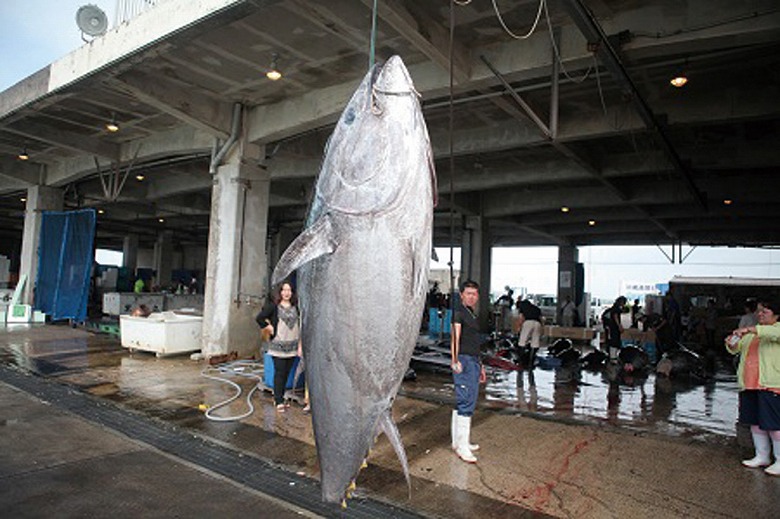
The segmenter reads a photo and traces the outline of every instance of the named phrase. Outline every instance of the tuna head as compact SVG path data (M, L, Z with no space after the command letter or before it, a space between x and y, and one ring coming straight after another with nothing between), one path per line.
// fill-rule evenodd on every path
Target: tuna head
M296 269L302 316L302 338L316 443L320 462L323 499L336 502L343 498L379 432L385 432L396 450L409 481L405 455L398 431L391 417L391 406L409 362L418 333L427 286L435 182L429 140L416 91L401 58L393 57L384 65L369 72L348 103L328 143L306 227L285 252L276 267L273 278L275 284Z
M329 140L324 161L316 189L316 195L308 223L318 218L324 209L354 215L386 211L404 202L404 195L411 189L417 189L426 184L433 185L433 168L427 132L420 108L417 93L407 70L400 57L392 56L383 67L374 67L365 77L343 112ZM416 178L421 171L430 178Z

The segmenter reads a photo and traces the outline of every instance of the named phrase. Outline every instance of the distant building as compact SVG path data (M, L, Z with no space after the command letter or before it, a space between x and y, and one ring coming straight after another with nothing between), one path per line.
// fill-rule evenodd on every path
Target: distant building
M657 283L649 282L621 281L620 288L620 295L625 296L631 304L635 299L639 299L640 304L644 304L645 295L656 295L661 293Z
M718 308L726 308L735 313L740 313L745 300L766 298L775 299L780 297L780 279L776 278L711 277L693 277L675 276L670 281L669 286L676 300L690 305L694 307L704 307L709 299L715 299Z

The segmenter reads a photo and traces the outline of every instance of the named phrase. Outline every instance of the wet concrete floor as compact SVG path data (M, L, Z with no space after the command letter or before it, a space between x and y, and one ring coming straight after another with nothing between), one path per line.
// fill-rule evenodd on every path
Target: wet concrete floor
M776 517L773 507L780 501L780 479L742 468L738 460L753 453L737 442L735 383L726 373L705 384L679 384L651 378L615 386L596 374L536 369L531 372L492 372L474 419L471 439L481 445L478 465L467 465L456 458L449 447L449 425L453 386L448 376L420 372L416 381L405 382L393 411L408 453L412 480L412 497L408 500L405 482L391 445L381 437L369 459L369 467L358 477L358 495L396 504L429 517L519 517L535 515L561 517ZM302 477L317 479L318 470L310 417L295 404L286 414L276 414L269 392L258 392L251 398L256 411L238 422L216 422L205 419L202 408L228 399L235 392L229 386L200 376L205 364L185 356L162 358L143 353L128 353L115 338L65 326L41 325L0 326L0 361L177 426L274 463ZM246 411L246 401L240 398L218 413L238 414ZM253 378L234 378L247 392L256 385Z
M285 519L313 516L304 510L246 488L128 438L66 412L11 386L0 383L0 403L4 417L0 422L0 507L3 517L197 517L210 516L234 517L254 515L261 509L268 516Z

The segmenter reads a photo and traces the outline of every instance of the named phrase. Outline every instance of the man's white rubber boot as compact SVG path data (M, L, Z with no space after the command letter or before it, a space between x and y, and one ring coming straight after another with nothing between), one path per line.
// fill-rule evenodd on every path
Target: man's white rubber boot
M457 455L464 461L470 463L476 463L477 459L473 454L469 446L468 440L470 435L471 417L466 417L458 415L456 425L457 429L458 443L456 449Z
M451 446L453 450L457 450L457 425L458 415L456 410L452 410L451 428L451 432L452 442ZM469 447L471 451L475 451L479 449L479 445L469 443Z
M756 455L753 458L741 461L743 465L750 468L757 468L769 465L771 461L770 456L770 435L765 431L755 432L751 426L751 432ZM780 466L777 466L778 470L780 470Z
M456 451L458 442L458 415L456 410L452 410L451 427L451 448Z

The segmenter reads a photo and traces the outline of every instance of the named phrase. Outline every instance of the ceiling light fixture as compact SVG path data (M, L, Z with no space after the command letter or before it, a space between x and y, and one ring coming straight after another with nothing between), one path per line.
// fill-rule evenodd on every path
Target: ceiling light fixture
M18 159L24 161L29 160L29 158L30 158L26 147L25 147L22 152L17 155Z
M27 201L27 198L23 197L19 199L21 200L20 201L24 203L25 202Z
M680 88L684 86L688 82L688 78L683 74L679 74L670 80L670 84L675 87Z
M570 210L570 208L566 206L562 206L564 207L561 207L561 212L566 213L568 213Z
M724 205L731 205L733 202L733 200L729 199L724 199L723 202Z
M146 177L142 174L137 174L135 178L139 181L143 181L145 178Z
M106 130L112 133L119 131L119 126L116 120L116 115L112 111L112 116L110 121L105 125Z
M596 225L596 221L594 220L589 220L588 223L589 226L594 226Z
M272 53L272 59L271 64L269 69L266 73L267 78L272 81L276 81L282 78L282 74L278 67L278 57L279 57L277 53Z
M686 59L684 64L682 68L678 69L675 74L670 81L671 85L677 88L681 88L687 84L688 80L687 74L685 72L688 67L688 60Z
M105 211L102 209L98 209L98 214L104 214Z
M165 222L165 219L164 218L160 218L159 217L158 222L163 223Z

